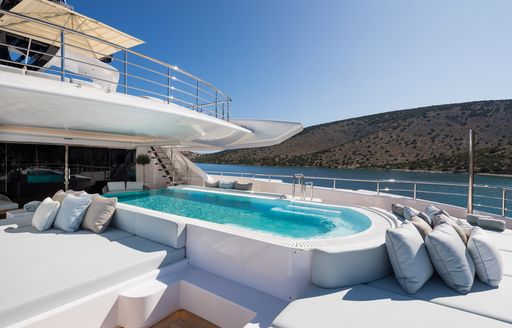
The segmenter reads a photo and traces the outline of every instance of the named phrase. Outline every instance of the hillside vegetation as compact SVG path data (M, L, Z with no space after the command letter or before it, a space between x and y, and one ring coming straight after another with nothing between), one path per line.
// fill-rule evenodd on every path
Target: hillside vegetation
M463 171L467 170L468 129L473 129L476 134L476 164L479 172L512 174L512 100L497 100L441 105L389 112L328 123L309 127L299 134L281 144L269 147L235 150L195 156L193 161L207 163L293 166L314 166L336 168L378 168L420 170Z

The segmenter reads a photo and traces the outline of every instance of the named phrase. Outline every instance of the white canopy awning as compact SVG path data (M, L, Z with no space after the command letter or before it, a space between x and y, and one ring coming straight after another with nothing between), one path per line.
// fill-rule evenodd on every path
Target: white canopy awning
M21 14L48 22L104 40L126 48L131 48L144 42L107 25L78 13L62 5L46 0L24 0L9 11ZM25 20L7 14L0 18L0 29L60 47L60 32L58 29L35 22ZM119 49L104 43L73 33L66 33L65 38L65 44L72 46L76 52L81 52L86 55L91 57L100 58L111 55L119 51Z

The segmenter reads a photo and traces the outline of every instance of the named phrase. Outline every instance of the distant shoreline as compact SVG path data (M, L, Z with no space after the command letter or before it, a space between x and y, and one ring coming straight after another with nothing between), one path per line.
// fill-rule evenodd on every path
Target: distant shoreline
M318 166L293 166L271 165L266 165L244 164L222 163L201 163L197 162L196 164L200 164L225 165L242 166L247 167L253 166L258 167L266 167L270 168L274 167L285 168L302 168L300 167L309 168L329 169L338 170L367 170L365 169L388 171L408 172L419 173L444 174L467 174L467 172L448 171L426 170L419 169L417 170L399 169L389 168L391 169L381 168L373 168L369 167L365 168L334 168ZM512 174L476 173L476 175L483 176L495 177L506 178L512 178Z

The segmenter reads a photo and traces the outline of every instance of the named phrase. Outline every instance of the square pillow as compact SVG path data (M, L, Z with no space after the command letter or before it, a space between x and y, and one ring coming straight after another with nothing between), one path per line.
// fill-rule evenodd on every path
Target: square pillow
M434 267L439 275L446 284L453 289L462 294L468 293L471 289L474 281L475 271L475 267L472 258L458 234L452 226L444 222L435 227L433 231L427 235L425 242L430 258Z
M42 201L39 205L36 210L33 216L32 221L32 225L39 231L44 231L49 229L53 224L59 210L60 204L58 201L54 201L48 197Z
M52 200L55 201L60 202L58 203L62 204L63 199L69 194L63 191L64 190L59 190L52 196Z
M236 181L234 183L234 189L247 191L252 190L253 184L254 183L240 183Z
M430 278L433 274L433 268L426 249L423 239L418 231L411 222L405 221L401 226L395 229L388 229L385 236L386 246L392 267L396 278L399 283L408 293L413 294L417 292Z
M103 233L108 227L116 209L117 202L117 198L106 198L101 196L97 196L92 199L91 204L88 208L81 226L85 229L92 231L96 233Z
M26 203L23 207L23 209L27 212L34 212L38 209L37 208L41 203L41 201L33 201Z
M218 184L219 188L224 189L233 189L234 187L234 183L229 181L219 181Z
M393 204L392 205L392 212L397 215L403 218L404 216L404 212L405 206L397 203Z
M417 216L412 216L409 220L415 227L418 231L423 239L424 240L428 234L432 232L433 230L430 225L429 225L422 219Z
M409 206L405 207L404 206L403 213L403 217L407 220L409 220L411 217L416 216L420 213L419 211L411 207L407 207Z
M476 274L480 281L492 287L498 287L502 279L503 273L503 263L501 254L498 248L493 242L489 235L482 229L478 227L474 227L468 241L467 248L472 258L475 265Z
M434 227L442 223L446 223L452 226L455 230L465 245L466 245L472 228L470 226L469 228L464 226L463 224L458 222L458 219L448 216L444 214L440 213L433 218L433 223Z
M212 182L205 181L205 183L204 181L205 187L214 188L218 188L219 184L218 186L218 181Z
M84 217L86 211L91 202L91 200L86 197L82 197L76 196L72 194L68 194L63 200L54 223L54 227L62 230L66 232L73 232L77 230L80 226Z
M447 216L451 216L444 210L438 209L438 208L432 205L427 205L425 209L425 213L432 221L434 217L439 214L444 214Z
M95 197L100 195L96 193L94 194L90 194L86 192L82 192L82 193L78 195L74 195L77 196L89 199L91 202L94 197Z

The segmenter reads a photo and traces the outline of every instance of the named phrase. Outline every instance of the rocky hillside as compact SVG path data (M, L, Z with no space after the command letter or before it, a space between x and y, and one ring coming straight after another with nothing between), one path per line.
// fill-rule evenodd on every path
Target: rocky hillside
M497 100L432 106L384 113L333 122L309 127L294 137L276 146L230 151L194 156L194 161L208 163L294 166L315 166L337 168L380 168L422 170L465 171L467 166L468 129L474 129L476 136L476 163L480 172L499 173L512 173L512 100Z

